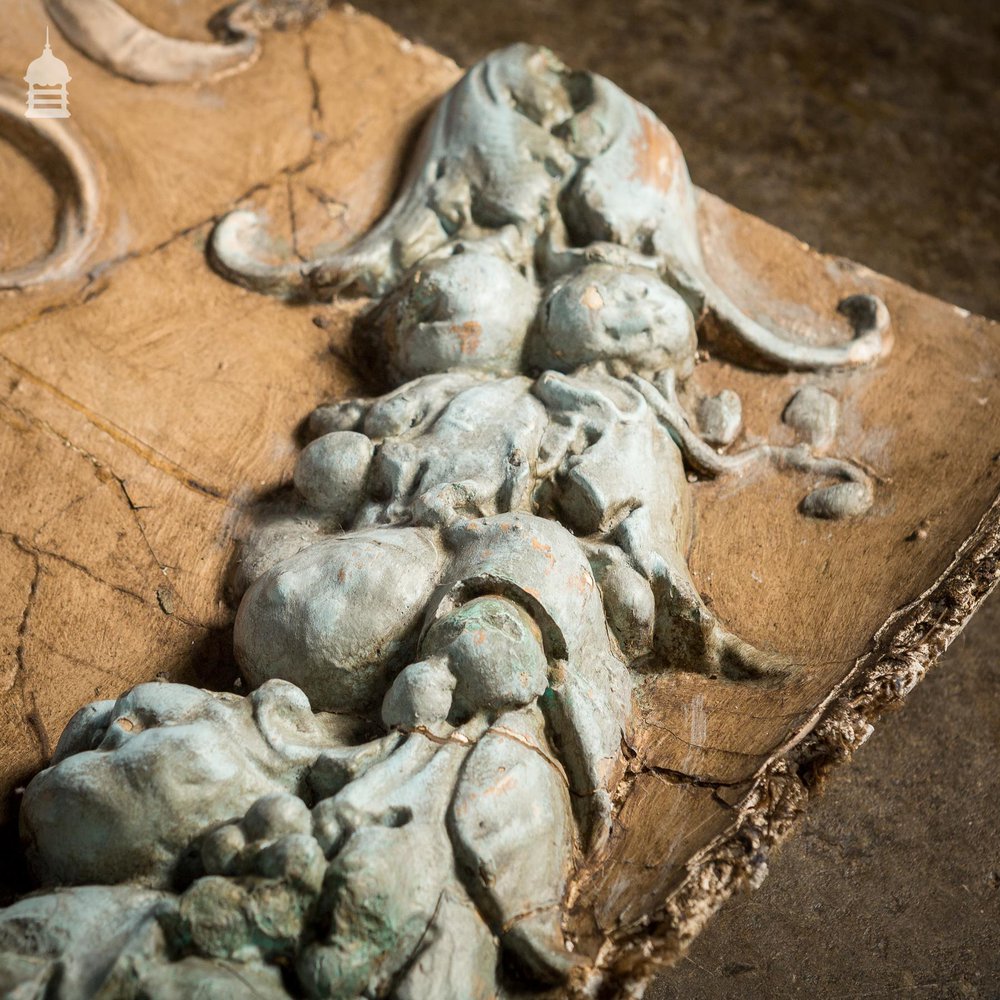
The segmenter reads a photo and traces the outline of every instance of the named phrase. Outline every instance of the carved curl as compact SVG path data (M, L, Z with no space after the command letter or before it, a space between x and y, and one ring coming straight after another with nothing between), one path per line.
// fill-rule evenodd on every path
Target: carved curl
M100 182L91 154L70 121L24 117L24 93L0 83L0 122L5 140L10 142L28 158L52 187L56 197L58 215L56 220L54 245L45 257L0 274L0 289L18 289L72 277L78 274L99 233Z

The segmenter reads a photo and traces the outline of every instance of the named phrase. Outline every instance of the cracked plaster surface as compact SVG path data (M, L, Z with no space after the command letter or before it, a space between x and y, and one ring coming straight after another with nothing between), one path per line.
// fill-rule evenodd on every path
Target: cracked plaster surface
M68 683L82 701L96 693L86 680L103 676L116 688L148 671L142 643L110 644L124 662L105 672L90 652L57 638L68 627L57 601L76 577L94 590L95 610L109 629L142 625L166 675L189 679L200 650L210 648L217 683L231 683L234 668L221 640L231 615L221 586L232 528L247 505L246 483L276 482L273 456L291 456L294 446L287 437L299 399L314 400L329 376L316 370L314 358L323 354L330 333L310 324L290 339L288 363L270 371L264 383L253 359L266 344L241 345L241 317L260 311L240 292L222 294L232 302L226 319L207 342L196 337L197 302L177 314L169 295L144 303L144 289L162 284L164 267L175 279L205 270L201 247L216 218L250 198L282 197L326 156L345 170L388 136L407 132L414 117L455 71L438 62L425 81L376 126L334 107L325 117L321 93L336 83L336 68L310 69L310 33L269 35L261 65L265 91L278 78L283 126L269 136L284 162L210 204L165 233L158 215L131 228L123 248L116 204L137 202L127 185L142 184L142 176L112 179L129 161L108 155L88 132L108 110L81 96L74 107L85 141L105 168L103 238L79 279L44 289L0 292L0 369L6 376L0 407L9 475L21 477L21 501L11 493L0 507L0 531L56 575L55 589L42 585L6 672L25 692L20 709L3 712L5 792L49 754L40 731L58 731L73 706L49 689L50 680L31 677L32 661L57 646L61 662L78 664ZM247 449L251 428L225 430L226 460L208 462L182 431L201 381L224 399L217 411L219 418L251 393L264 394L262 412L274 430L270 439ZM399 52L397 38L368 19L346 11L326 18L313 28L323 49L358 45L371 54ZM359 226L376 210L393 175L388 165L359 188L354 170L345 175L353 195L352 225ZM81 95L89 89L110 107L123 85L78 55L72 60ZM164 364L172 343L185 343L187 387ZM16 23L5 58L11 58L31 32L30 20ZM185 539L166 510L180 507L194 532ZM199 183L198 172L179 160L180 176L169 185ZM50 496L40 491L47 468L59 486ZM231 189L247 166L220 176ZM148 413L143 428L132 419L138 405ZM142 327L163 331L154 342L141 336ZM242 88L236 79L224 87L232 99ZM301 118L287 113L288 100L302 108ZM188 410L167 420L175 401ZM285 71L290 61L301 69L297 76ZM255 154L247 164L253 170L262 158ZM8 600L24 605L13 590Z

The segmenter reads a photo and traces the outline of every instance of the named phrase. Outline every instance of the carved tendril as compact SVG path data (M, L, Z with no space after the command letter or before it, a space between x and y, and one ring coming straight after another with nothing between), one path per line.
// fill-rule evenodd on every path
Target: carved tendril
M58 214L54 244L46 256L8 271L0 271L0 290L19 289L73 277L79 274L99 235L101 184L90 151L70 121L49 119L24 119L24 94L3 84L0 88L0 124L5 138L32 160L51 186L57 198Z
M693 430L676 394L676 379L673 372L662 373L655 386L639 375L629 375L626 380L642 394L661 422L671 433L689 463L697 472L713 478L725 474L744 474L756 465L767 464L779 469L788 469L841 480L840 483L813 491L802 502L802 512L811 516L836 519L864 514L873 502L873 487L870 477L859 467L850 461L813 455L804 445L782 446L767 444L759 445L731 454L720 454Z
M169 37L147 26L112 0L46 0L46 10L69 41L89 58L122 77L145 84L184 83L212 80L242 71L255 61L260 52L257 20L261 5L255 0L245 0L225 12L225 31L230 37L229 41L199 42Z

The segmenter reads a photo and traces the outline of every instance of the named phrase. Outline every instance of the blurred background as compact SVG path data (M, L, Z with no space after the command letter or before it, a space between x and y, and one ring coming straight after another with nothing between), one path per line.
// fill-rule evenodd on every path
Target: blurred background
M678 137L696 183L826 252L844 255L969 310L1000 320L1000 4L993 0L694 0L356 0L354 5L467 65L495 48L518 40L546 44L571 65L601 72L654 110ZM777 852L762 890L729 902L677 968L662 975L647 1000L742 998L1000 998L1000 595L993 596L898 716L885 718L852 765L840 769L793 838Z

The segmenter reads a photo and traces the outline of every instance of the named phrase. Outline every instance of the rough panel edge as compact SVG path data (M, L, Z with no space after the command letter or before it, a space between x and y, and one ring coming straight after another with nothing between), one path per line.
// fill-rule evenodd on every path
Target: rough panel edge
M889 617L803 739L766 765L741 808L735 827L705 847L689 863L687 876L644 925L627 928L606 939L592 974L571 988L569 997L602 1000L631 1000L642 997L652 977L678 961L710 918L737 889L758 887L767 875L769 852L788 836L833 767L848 761L867 740L882 713L899 708L1000 580L1000 494L945 571L921 596Z

